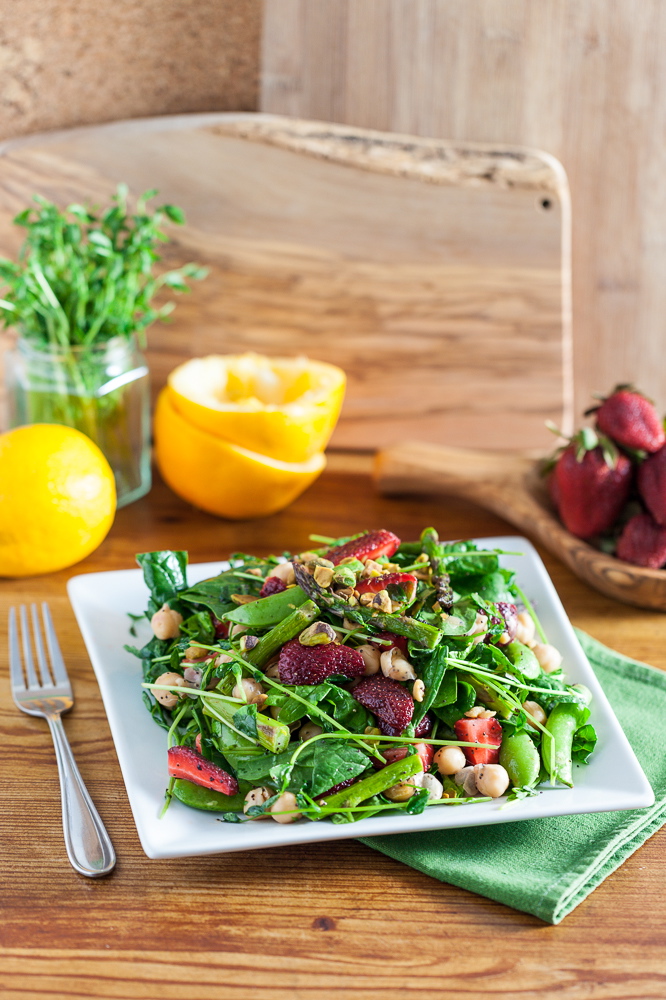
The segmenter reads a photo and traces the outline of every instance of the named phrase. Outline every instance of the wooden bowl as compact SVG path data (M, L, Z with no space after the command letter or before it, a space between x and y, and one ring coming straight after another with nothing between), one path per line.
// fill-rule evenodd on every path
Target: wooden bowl
M471 500L497 514L543 545L562 560L577 576L602 593L627 604L666 612L666 570L656 570L639 567L603 553L568 532L554 515L543 482L540 478L535 457L469 450L412 442L406 442L377 453L374 474L377 487L383 494L441 493Z

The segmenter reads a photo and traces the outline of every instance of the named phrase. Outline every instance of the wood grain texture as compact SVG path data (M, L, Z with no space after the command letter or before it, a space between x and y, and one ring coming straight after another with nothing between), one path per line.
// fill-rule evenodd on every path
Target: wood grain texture
M466 500L380 497L363 471L363 460L334 457L334 467L290 508L266 520L231 524L194 510L157 482L149 496L119 512L110 535L96 553L70 570L39 578L0 582L0 649L6 649L7 608L16 602L46 599L51 603L77 700L65 723L81 770L117 848L118 866L111 877L95 881L78 877L66 863L53 749L44 722L20 714L11 704L6 682L0 685L0 726L3 744L3 807L0 811L0 990L3 1000L70 1000L75 997L133 1000L322 1000L383 1000L494 996L512 1000L648 1000L665 996L666 978L663 947L666 934L666 833L660 831L557 927L425 876L354 841L173 861L150 861L141 853L99 694L65 591L66 579L79 573L132 567L135 550L184 546L194 562L218 559L239 548L260 553L305 547L311 531L335 535L366 527L386 526L408 539L432 523L444 538L479 536L510 532L507 522ZM666 669L663 639L654 614L618 604L589 589L548 552L541 553L573 623L625 653Z
M374 468L375 482L381 492L392 495L409 493L446 494L473 501L502 517L534 539L540 542L564 562L574 573L591 586L614 599L636 606L664 612L666 608L666 571L635 566L605 554L568 532L556 515L534 458L424 444L417 442L406 442L377 453Z
M547 447L546 417L570 427L572 394L569 307L569 202L565 176L556 161L533 150L434 141L267 116L209 115L146 120L34 137L0 146L0 252L15 254L19 235L12 230L11 219L36 191L60 203L106 200L120 178L136 193L157 186L162 197L185 208L189 223L166 251L170 265L194 258L209 265L210 277L180 301L172 323L151 332L149 353L155 389L162 385L169 371L187 356L250 350L271 354L305 354L341 365L349 375L348 395L332 446L366 450L410 436L504 449Z
M261 110L448 139L521 144L547 150L562 161L571 185L573 214L573 269L576 413L586 409L592 391L607 391L618 382L634 381L666 408L666 370L663 365L666 255L666 63L661 56L666 45L666 7L661 0L539 0L326 0L265 0Z

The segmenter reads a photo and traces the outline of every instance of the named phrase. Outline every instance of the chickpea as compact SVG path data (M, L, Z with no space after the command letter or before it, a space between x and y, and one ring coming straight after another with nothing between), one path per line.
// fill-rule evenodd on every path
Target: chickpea
M270 570L266 578L276 577L282 581L287 587L295 583L295 576L292 562L286 562L277 565Z
M368 676L376 674L380 668L380 652L376 647L369 644L365 644L356 648L363 658L365 666L364 676Z
M245 801L242 809L245 815L252 806L261 806L271 797L272 793L266 786L260 786L250 790L245 797ZM269 818L268 814L250 817L252 819L259 820Z
M403 802L412 797L416 790L416 783L414 779L410 779L410 781L401 782L385 790L383 794L391 801L396 802Z
M179 695L169 691L152 689L152 692L157 701L166 708L171 709L175 707L179 700ZM174 672L165 672L156 679L155 684L183 687L187 687L187 683L184 677Z
M277 822L283 824L291 823L300 818L302 814L296 810L297 803L295 794L289 792L283 792L269 808L272 818ZM282 815L277 814L282 813Z
M477 611L475 621L466 634L473 637L473 644L475 645L483 641L488 629L488 617L483 613Z
M163 640L175 638L179 635L179 628L183 621L183 616L176 611L171 609L167 603L164 603L162 607L151 617L151 627L157 639Z
M428 773L422 775L421 786L428 790L428 797L429 801L436 801L442 798L444 790L441 782L435 775Z
M210 651L201 647L201 646L194 644L190 644L186 649L184 653L184 659L189 662L197 662L205 659L210 656Z
M536 701L526 700L523 704L523 708L530 717L542 725L545 725L547 720L547 716L544 710Z
M555 647L550 644L543 644L537 643L531 647L543 671L549 673L557 670L561 665L563 659L562 655Z
M299 738L303 741L305 741L321 734L323 731L322 727L312 722L307 722L301 726L299 732Z
M509 786L510 782L509 776L505 768L499 764L478 764L474 766L474 776L477 789L481 795L496 798L502 796Z
M525 645L529 645L534 641L535 633L535 626L534 621L529 613L524 611L517 614L517 628L515 636L515 640Z
M416 680L416 675L412 666L402 653L398 647L394 646L380 654L380 660L381 670L384 676L399 681Z
M232 690L232 697L245 700L249 704L254 704L261 705L268 698L261 684L250 678L243 678L240 684L237 683Z
M265 671L265 676L271 679L279 680L279 662L277 659L270 663Z
M447 746L440 749L434 754L433 761L437 767L440 774L447 775L454 775L465 767L466 759L461 748L456 746Z

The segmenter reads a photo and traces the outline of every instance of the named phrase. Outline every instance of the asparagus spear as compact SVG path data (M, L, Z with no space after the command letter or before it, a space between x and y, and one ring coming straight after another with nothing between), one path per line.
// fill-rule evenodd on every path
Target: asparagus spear
M422 762L418 754L414 754L388 765L370 776L359 781L349 787L320 800L320 804L328 807L352 808L366 799L378 794L398 783L404 781L423 770Z
M365 626L371 625L378 631L386 631L406 637L424 648L432 649L440 642L441 634L437 628L404 615L392 614L383 614L358 605L352 606L341 598L321 588L302 564L294 563L295 576L299 585L320 608L338 616Z
M271 629L268 633L261 638L256 646L243 654L246 661L254 667L263 667L280 647L296 636L318 617L319 609L313 601L307 600L303 604Z

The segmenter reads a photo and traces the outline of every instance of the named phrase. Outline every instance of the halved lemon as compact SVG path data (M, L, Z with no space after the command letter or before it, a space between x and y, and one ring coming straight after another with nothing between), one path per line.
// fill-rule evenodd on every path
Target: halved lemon
M177 367L169 376L168 383L174 408L193 425L235 445L283 462L294 463L305 462L326 447L337 421L343 401L346 381L345 373L336 366L302 357L268 357L249 353L240 355L216 355L188 361Z
M325 467L325 457L321 452L301 463L289 463L270 458L226 441L194 425L176 409L171 391L165 387L158 399L154 417L155 451L157 463L164 480L177 494L202 510L230 519L250 519L269 515L287 506L303 492Z

